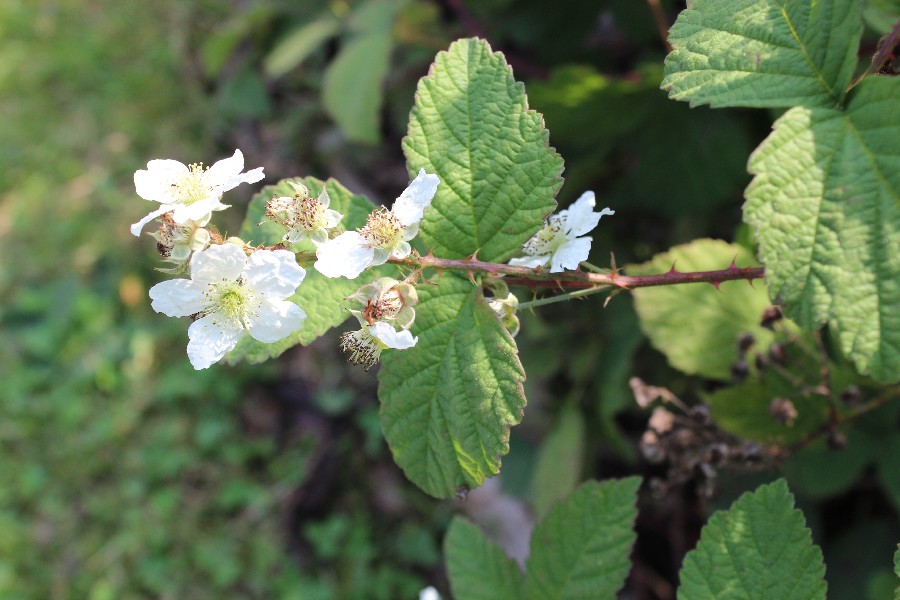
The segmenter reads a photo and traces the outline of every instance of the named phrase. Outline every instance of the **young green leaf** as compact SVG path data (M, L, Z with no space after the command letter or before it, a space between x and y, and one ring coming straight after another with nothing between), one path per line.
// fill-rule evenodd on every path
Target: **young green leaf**
M805 328L815 328L827 321L834 329L842 349L862 374L868 372L876 379L887 382L900 380L900 249L900 79L870 76L852 91L846 110L798 107L787 112L775 123L773 132L751 157L749 169L756 175L746 192L744 220L755 227L771 295L782 299L790 316Z
M447 532L444 543L448 575L454 596L458 600L483 600L514 599L523 597L523 575L515 561L506 556L501 549L484 536L478 527L464 518L457 516L452 522Z
M638 476L625 479L600 482L589 481L581 485L565 500L555 505L537 526L532 536L531 550L526 569L525 596L528 600L612 600L623 586L630 567L629 555L636 536L632 528L637 515L636 496L641 480Z
M387 74L393 41L389 31L377 31L360 35L346 43L338 56L329 66L324 76L322 101L325 108L339 126L343 134L351 141L373 144L379 141L379 114L383 100L382 81Z
M252 363L258 363L277 356L294 345L310 343L330 329L344 322L350 315L343 302L344 298L354 293L358 288L382 275L390 266L377 270L366 271L362 277L352 280L341 278L328 278L320 274L310 264L305 264L306 278L289 300L299 305L307 314L302 329L273 344L263 344L246 335L228 357L229 362L234 363L242 359ZM265 219L265 203L272 198L280 196L291 196L295 193L288 180L283 180L274 185L265 187L253 197L247 211L247 215L240 231L240 238L254 245L272 245L280 243L285 232L283 227ZM362 226L374 206L365 196L355 195L334 179L324 181L311 177L292 180L301 182L308 187L312 196L317 197L325 184L330 198L330 208L344 215L341 225L347 230ZM315 247L309 240L294 245L293 250L314 252Z
M729 510L715 513L701 532L701 538L696 548L687 554L680 574L681 586L678 593L679 600L810 600L825 599L827 585L824 578L825 568L821 550L814 545L801 512L794 508L794 500L783 479L759 487L755 492L742 495Z
M686 373L724 380L731 379L731 367L738 357L736 342L740 334L751 333L756 341L749 353L751 357L759 351L764 352L774 340L774 332L759 326L763 312L770 304L765 287L755 282L752 287L743 281L723 282L717 291L712 285L664 286L634 290L635 304L641 326L655 348L666 355L671 365ZM674 266L680 271L703 271L727 268L733 259L740 267L756 266L756 260L746 248L717 240L702 239L675 247L646 263L627 267L626 272L633 275L664 272Z
M428 75L420 80L403 147L410 171L414 173L420 168L440 176L441 182L431 207L421 225L421 237L427 247L442 257L461 258L476 253L484 260L504 262L519 252L522 245L540 228L543 218L555 209L554 197L562 182L563 160L548 144L549 136L540 114L529 109L523 85L516 81L502 54L493 52L486 41L475 39L464 39L453 43L447 51L438 54Z
M464 277L445 273L436 285L418 286L419 299L412 333L420 337L417 346L407 350L385 352L379 378L379 393L383 431L397 463L412 482L434 497L451 497L462 487L471 488L481 485L486 478L499 473L501 456L508 452L509 428L521 420L525 399L522 385L524 374L513 339L484 299L481 290Z
M860 2L843 0L697 0L680 14L669 35L673 50L665 60L665 77L661 86L673 99L690 101L691 105L708 104L712 106L787 107L798 105L836 107L841 104L857 63L857 52L863 27Z

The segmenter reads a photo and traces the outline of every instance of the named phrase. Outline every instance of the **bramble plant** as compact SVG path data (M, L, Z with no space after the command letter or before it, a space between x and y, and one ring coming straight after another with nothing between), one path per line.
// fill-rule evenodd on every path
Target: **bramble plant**
M136 236L153 218L162 218L155 239L168 271L190 277L164 281L150 290L154 310L176 317L192 316L187 352L193 366L202 370L221 360L260 362L315 339L354 316L360 328L341 335L340 346L350 362L369 368L378 363L382 430L395 460L412 482L437 499L463 495L499 472L511 429L523 419L525 373L516 349L517 311L591 295L633 292L642 328L677 370L718 380L744 380L709 393L708 413L686 406L670 391L633 381L637 403L655 411L641 445L646 458L683 453L682 468L694 471L754 460L777 462L821 436L839 444L839 426L897 398L900 363L900 78L877 74L881 63L855 78L862 19L860 4L843 0L695 0L672 27L662 86L673 99L700 105L787 109L748 162L754 179L746 191L743 220L753 228L763 269L745 247L714 240L695 240L641 265L597 267L587 262L594 229L615 207L598 210L594 192L586 191L570 206L556 210L564 163L504 57L481 39L462 39L438 54L427 76L420 79L403 148L412 181L390 208L377 206L332 179L291 178L263 188L252 200L238 237L225 239L208 224L227 190L263 179L261 168L245 172L241 151L209 168L156 159L134 175L138 195L162 205L131 227ZM445 538L450 583L457 598L613 598L627 577L640 478L584 483L546 511L538 523L524 573L470 522L457 517ZM783 480L750 492L711 518L682 568L679 598L825 598L824 562ZM876 386L882 386L869 402L840 402L851 390ZM679 447L671 434L679 428L695 433L692 447ZM525 301L509 288L529 289L536 297ZM691 340L690 329L708 331L701 344ZM817 330L827 324L835 349Z

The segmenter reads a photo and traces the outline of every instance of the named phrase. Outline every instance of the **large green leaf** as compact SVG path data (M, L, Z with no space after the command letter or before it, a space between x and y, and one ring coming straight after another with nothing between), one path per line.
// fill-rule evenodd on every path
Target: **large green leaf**
M826 321L834 328L843 351L852 359L858 370L884 382L900 380L900 183L900 78L869 77L851 93L846 111L800 107L790 110L775 123L774 131L751 157L749 167L755 177L746 193L744 219L755 228L771 294L784 302L790 315L802 326L813 329Z
M458 600L489 600L521 598L524 579L518 565L499 548L484 536L477 526L461 517L455 517L447 532L444 543L448 575L454 596Z
M531 543L531 553L527 562L525 597L529 600L613 600L618 590L623 586L630 567L629 555L636 536L632 528L637 515L636 494L641 481L638 476L625 479L584 483L565 500L554 506L544 520L536 526Z
M343 299L352 294L361 286L381 276L389 266L378 270L369 270L354 281L343 278L327 278L314 269L310 262L302 266L306 267L306 278L289 300L297 304L306 311L307 317L300 330L273 344L263 344L246 335L228 356L228 360L233 363L242 359L251 362L261 362L279 355L287 349L298 344L308 344L332 328L342 323L350 316ZM281 242L284 232L283 227L265 219L265 203L275 196L292 196L294 191L287 182L292 180L283 180L274 185L265 187L252 198L240 234L241 238L251 244L273 245ZM324 184L331 200L330 208L344 215L342 226L347 230L363 226L374 205L362 195L355 195L335 180L329 179ZM323 181L312 177L293 180L302 182L309 188L312 195L317 196L322 189ZM293 246L294 251L314 252L315 248L309 240Z
M447 51L439 53L428 75L420 80L403 147L410 171L414 173L421 168L440 177L441 184L421 227L421 236L427 247L442 257L460 258L477 252L482 259L502 263L519 252L523 243L541 227L542 221L555 207L554 197L561 184L562 159L549 145L541 114L529 109L523 85L516 81L502 54L493 52L487 42L475 38L454 42Z
M749 353L751 357L758 351L765 353L775 334L759 325L763 312L770 304L765 287L757 282L752 287L745 281L723 282L717 291L712 285L699 284L642 288L633 291L641 326L655 348L665 354L672 366L688 374L699 374L710 378L726 380L731 378L731 366L738 357L736 341L739 335L750 332L757 341ZM726 269L733 259L740 267L754 266L757 262L746 248L717 240L701 239L671 249L640 265L627 266L626 273L633 275L667 272L673 265L681 272Z
M508 452L509 428L521 420L525 399L522 385L524 374L513 339L486 302L480 290L464 277L447 273L434 285L421 285L418 289L420 301L416 309L417 319L411 331L420 338L416 347L401 351L386 351L378 378L383 430L396 462L411 481L435 497L451 497L462 487L471 488L481 485L486 478L499 473L501 456Z
M669 40L673 47L665 62L665 77L661 85L673 99L690 101L691 105L708 104L712 106L787 107L798 105L837 107L842 102L856 66L859 41L863 29L860 2L852 0L696 0L681 13L670 31Z
M794 500L784 480L779 480L742 495L728 510L715 513L701 532L701 538L696 548L687 554L680 574L681 586L678 592L678 600L824 600L827 586L824 579L825 569L821 550L814 545L801 512L794 508Z

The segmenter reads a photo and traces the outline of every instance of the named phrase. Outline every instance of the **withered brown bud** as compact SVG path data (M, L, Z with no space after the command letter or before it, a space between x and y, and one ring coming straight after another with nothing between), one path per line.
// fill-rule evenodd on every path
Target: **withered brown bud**
M758 444L754 442L745 442L741 448L741 457L747 462L758 462L763 459L762 450Z
M777 306L773 305L766 308L763 312L760 324L761 326L769 329L773 329L774 323L782 319L783 315L781 308Z
M846 405L851 407L860 405L862 401L862 397L860 389L855 385L851 385L841 392L839 396L840 400Z
M738 383L744 381L749 374L749 365L744 358L740 358L731 365L731 375L733 380Z
M707 426L712 423L712 419L709 406L705 404L698 404L690 407L689 417L697 424L703 426Z
M710 447L708 453L708 462L714 466L723 465L730 454L730 450L729 446L723 443L719 443Z
M746 332L739 335L737 339L737 346L739 354L743 357L746 353L755 343L755 338L750 332Z
M640 450L642 455L647 462L654 464L659 464L665 460L665 451L659 443L659 438L652 430L646 430L643 435L640 442Z
M777 423L788 426L792 426L798 415L798 413L792 401L786 398L776 397L770 402L769 409L770 415Z
M828 448L833 451L840 451L845 449L847 444L847 437L843 432L832 431L827 435L826 440Z
M783 366L786 364L786 354L784 345L776 342L771 345L769 349L769 358L774 362Z

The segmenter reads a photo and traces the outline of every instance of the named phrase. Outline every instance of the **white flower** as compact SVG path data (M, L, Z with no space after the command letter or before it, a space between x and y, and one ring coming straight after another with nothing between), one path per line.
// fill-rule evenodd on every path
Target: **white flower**
M257 250L248 257L240 246L226 243L212 246L205 251L194 253L191 262L191 279L175 279L162 282L152 287L149 292L154 310L173 317L194 316L195 320L189 328L188 356L195 369L205 369L221 359L232 349L246 332L260 342L273 343L298 330L307 315L301 308L285 299L293 294L305 275L305 270L298 265L293 254L284 250Z
M357 302L363 306L362 310L356 311L349 311L361 321L372 323L376 321L386 321L398 326L402 329L410 329L415 319L415 306L418 301L417 293L415 287L407 282L401 282L389 277L382 277L374 282L363 286L347 299Z
M603 215L613 215L615 211L605 208L599 212L592 212L595 205L595 197L593 192L587 191L567 209L551 216L544 225L522 248L527 256L510 260L509 265L535 268L550 265L549 272L554 273L577 269L580 263L588 258L591 246L592 237L580 237L594 229Z
M212 240L210 232L204 228L210 216L200 221L187 220L183 225L176 224L170 214L163 214L161 218L161 224L159 230L151 234L157 241L157 249L164 261L174 264L172 268L159 270L163 272L176 274L182 272L193 252L198 252L208 247Z
M420 591L419 600L441 600L440 595L434 587L429 586Z
M339 224L342 219L343 215L334 210L329 209L330 198L324 186L317 199L310 197L308 188L301 183L289 182L296 194L292 197L277 197L270 200L266 203L266 214L269 219L286 227L287 231L283 237L283 241L290 243L300 242L308 238L317 246L326 242L329 237L328 232Z
M398 332L390 323L383 321L377 321L370 324L358 315L362 329L342 334L340 338L340 349L344 352L349 354L349 362L365 365L366 371L379 361L382 351L387 348L400 349L407 349L416 345L418 338L413 336L408 330L402 329Z
M315 268L324 275L332 278L342 276L352 280L368 267L384 264L389 258L404 259L412 252L409 241L417 235L424 212L430 205L440 180L436 175L426 173L422 168L417 176L396 200L391 210L381 207L370 214L365 226L355 231L346 232L318 247Z
M170 159L148 161L147 170L135 171L134 180L137 194L147 200L158 202L162 205L131 226L131 234L139 236L144 225L160 215L171 212L175 223L183 224L189 220L202 221L213 211L223 210L230 206L220 203L221 195L243 183L255 183L264 178L263 167L243 173L244 161L241 151L237 149L232 157L218 161L207 169L201 164L186 165Z

